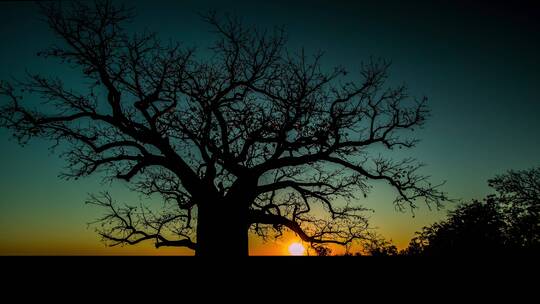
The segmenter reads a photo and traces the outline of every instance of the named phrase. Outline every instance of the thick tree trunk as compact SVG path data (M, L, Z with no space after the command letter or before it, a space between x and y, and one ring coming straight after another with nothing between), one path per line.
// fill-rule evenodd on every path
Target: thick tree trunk
M197 238L197 243L196 256L248 256L248 229L247 220L248 209L247 205L237 202L213 201L198 205Z

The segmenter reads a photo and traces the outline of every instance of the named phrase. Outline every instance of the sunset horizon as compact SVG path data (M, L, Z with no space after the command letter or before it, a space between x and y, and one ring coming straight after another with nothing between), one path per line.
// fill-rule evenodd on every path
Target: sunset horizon
M540 34L537 30L540 7L532 2L443 2L289 1L255 3L248 1L97 1L78 3L7 1L0 2L0 143L0 255L216 255L290 256L353 255L416 255L465 250L450 248L452 233L467 246L476 242L481 250L539 250L538 217L540 194L540 84ZM483 229L494 235L488 241L471 232Z

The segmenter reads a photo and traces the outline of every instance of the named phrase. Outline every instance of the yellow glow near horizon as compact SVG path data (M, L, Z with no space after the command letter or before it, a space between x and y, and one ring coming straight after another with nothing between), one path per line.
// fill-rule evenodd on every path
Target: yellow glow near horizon
M288 248L290 255L295 256L300 256L304 255L305 251L305 250L304 246L300 243L296 242L293 242Z

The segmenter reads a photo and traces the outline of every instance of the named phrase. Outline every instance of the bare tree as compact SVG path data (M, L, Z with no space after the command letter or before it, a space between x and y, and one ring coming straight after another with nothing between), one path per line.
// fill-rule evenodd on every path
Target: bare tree
M155 34L128 34L124 27L125 22L132 19L131 10L116 6L106 0L91 4L84 2L61 5L57 3L40 5L48 24L63 43L38 54L56 58L80 71L89 82L86 93L66 88L61 77L46 77L30 73L25 80L1 84L0 92L4 99L0 119L0 125L13 131L14 136L23 144L32 137L43 137L63 146L69 170L63 176L67 178L79 178L100 171L106 177L130 181L134 190L150 195L160 194L167 204L160 213L143 207L118 207L108 194L90 197L89 202L105 207L110 211L100 220L99 233L110 244L135 244L150 239L158 246L183 246L195 250L197 255L221 254L244 255L248 253L248 230L265 237L285 227L299 235L303 241L313 244L333 243L345 245L368 236L365 209L357 204L356 195L367 196L371 181L385 181L398 193L394 203L397 208L415 208L418 198L437 207L446 196L417 172L420 165L413 158L397 161L374 154L372 147L379 149L412 148L418 141L405 133L423 125L427 115L426 97L419 100L409 97L404 86L393 88L385 85L389 63L372 59L362 66L359 76L347 76L346 69L339 67L326 72L321 63L322 54L291 53L286 48L286 38L282 29L263 31L245 25L237 19L210 13L202 17L215 31L218 38L211 48L212 56L197 56L195 50L160 42ZM36 110L24 104L22 100L38 94L46 103Z

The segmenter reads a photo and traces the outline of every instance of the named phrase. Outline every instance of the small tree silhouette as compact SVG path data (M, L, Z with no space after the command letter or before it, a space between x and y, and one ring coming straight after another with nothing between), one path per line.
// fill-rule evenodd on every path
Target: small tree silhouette
M540 167L521 171L511 171L489 180L489 185L497 191L497 195L490 195L483 201L475 201L462 205L450 213L447 219L422 229L412 241L404 253L410 255L448 255L487 254L538 252L540 248Z
M385 239L381 238L373 238L370 242L365 242L364 246L364 250L365 254L372 256L397 256L399 253L396 246L390 241L386 241Z
M488 180L489 185L497 191L499 195L492 197L499 203L501 211L505 214L505 219L508 225L506 231L508 237L506 246L519 250L531 250L538 251L540 248L540 167L517 171L511 170L505 174L499 175L492 179Z
M222 254L243 255L248 254L248 230L263 237L286 226L309 244L333 243L345 245L366 238L367 221L360 205L352 203L357 194L366 196L370 188L369 181L385 181L397 191L396 206L415 208L417 198L438 206L446 196L416 172L420 166L414 159L396 160L373 154L371 147L386 149L412 148L417 140L403 133L422 126L428 114L425 97L419 100L409 97L404 86L393 88L385 85L389 63L372 60L362 66L359 77L349 80L343 67L325 71L321 64L321 54L307 55L304 50L293 54L285 48L286 41L283 29L263 31L244 25L237 19L220 17L213 12L202 17L216 32L217 38L209 56L198 57L194 49L183 48L178 44L162 44L154 34L141 33L129 35L125 29L126 21L133 19L131 10L115 6L109 0L92 3L80 2L39 4L49 25L63 43L38 54L42 56L57 58L81 72L89 84L86 93L66 88L60 76L49 78L35 74L15 83L1 82L0 91L4 98L0 116L0 125L13 131L14 136L22 143L34 137L50 138L55 144L62 143L69 170L63 176L67 178L80 178L101 171L106 177L129 181L135 190L147 195L160 194L166 202L162 212L157 212L143 207L117 206L109 194L91 196L88 202L107 208L108 213L98 221L98 232L110 245L135 244L147 240L153 240L156 246L183 246L195 250L198 255ZM22 101L36 94L44 99L47 105L34 110Z

